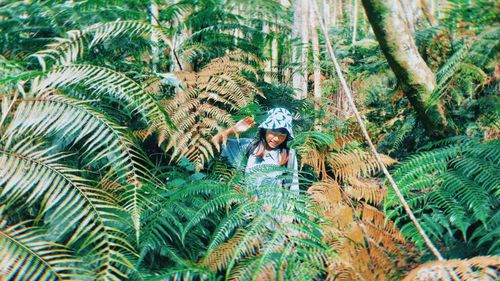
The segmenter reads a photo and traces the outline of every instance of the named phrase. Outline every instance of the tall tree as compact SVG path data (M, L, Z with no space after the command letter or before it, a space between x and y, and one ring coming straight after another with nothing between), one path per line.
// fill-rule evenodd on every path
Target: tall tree
M354 0L353 5L353 16L352 27L353 25L352 32L352 44L355 44L356 42L357 31L358 11L358 7L357 0Z
M314 76L313 74L314 80L313 91L315 107L316 111L320 109L321 95L321 79L320 56L320 51L318 35L316 17L315 17L312 9L309 9L310 13L309 18L310 27L311 31L312 53L313 57L313 70Z
M300 39L299 47L294 47L293 50L292 57L293 61L296 66L292 74L293 88L297 90L296 97L298 99L304 99L307 95L307 62L308 30L307 15L308 17L308 5L306 0L294 0L293 3L294 21L293 25L292 36Z
M264 73L265 71L264 80L267 82L271 82L272 78L272 54L273 50L271 49L274 47L273 42L269 43L265 42L264 52L267 59L265 61L265 66ZM263 25L263 31L266 35L270 33L270 29L269 25L266 21Z
M363 0L363 5L374 32L382 50L392 70L395 74L406 96L415 110L418 117L428 133L433 138L440 138L445 136L450 133L443 107L439 102L430 104L431 97L433 92L436 87L436 79L433 73L419 54L414 40L409 29L407 20L400 0Z
M332 16L331 25L334 27L338 26L337 25L337 17L338 11L337 13L338 7L338 5L337 0L333 0L332 5L332 11L331 18Z
M151 35L152 46L151 49L151 62L152 70L156 72L156 66L159 60L158 53L159 51L157 46L158 42L158 37L155 31L153 31ZM151 21L151 25L156 26L160 25L159 24L158 20L159 16L159 9L158 4L154 1L156 0L152 0L150 6Z
M323 18L323 20L328 27L330 24L330 1L326 0L322 0Z

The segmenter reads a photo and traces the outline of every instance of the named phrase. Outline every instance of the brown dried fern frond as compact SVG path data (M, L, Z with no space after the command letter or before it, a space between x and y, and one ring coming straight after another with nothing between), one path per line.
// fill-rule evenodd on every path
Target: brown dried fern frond
M406 261L413 256L407 253L414 252L414 247L404 240L403 236L391 220L386 220L385 215L375 207L369 205L370 201L375 201L379 202L383 200L384 194L378 197L369 194L375 190L374 186L366 193L373 198L360 203L359 198L366 198L362 191L354 191L352 186L346 191L334 180L315 183L309 190L313 201L318 207L323 216L328 222L323 227L323 234L324 240L338 256L330 258L327 262L327 280L389 280L408 265ZM368 184L364 180L362 184Z
M462 281L473 280L499 280L500 276L500 257L496 256L480 256L469 259L463 260L456 259L454 260L434 261L425 263L412 270L402 281L428 281L453 280L452 273L453 271Z
M132 133L133 137L139 140L143 140L147 138L150 134L147 129L142 129L144 130L138 130L132 131Z
M375 158L371 153L360 150L359 150L330 154L327 158L328 163L332 170L335 178L338 182L343 182L351 178L372 175L380 170L380 167ZM397 161L385 155L381 155L383 161L386 166L396 163Z
M380 206L387 194L387 188L383 187L377 180L355 177L349 179L349 185L345 186L344 191L347 196L358 201L363 199L367 202L372 204L376 206Z
M298 151L301 157L301 169L306 165L311 166L315 172L319 174L322 180L326 180L328 177L326 166L326 155L325 151L321 151L313 147L306 146Z
M342 193L340 187L336 181L331 180L329 181L322 181L318 182L313 185L308 189L308 193L310 194L313 201L320 206L322 210L326 211L331 210L337 207L342 201Z
M218 161L215 161L214 169L214 173L218 175L222 181L228 181L236 176L236 172L235 170L230 168L230 166L222 161L216 160Z
M397 240L401 242L405 242L403 237L399 230L396 227L392 221L386 219L385 214L374 207L366 204L363 204L358 210L357 214L361 213L360 217L363 222L368 223L375 226L380 229L392 235L397 235Z
M143 82L144 88L145 91L153 95L158 95L165 86L165 84L162 78L153 76L151 77L150 77Z
M209 140L217 133L235 124L230 114L246 106L253 98L255 94L264 96L255 85L244 77L243 72L251 72L256 74L256 69L242 61L244 55L240 52L230 52L226 56L212 60L199 72L176 72L175 74L182 84L181 90L170 100L161 102L177 129L172 134L166 147L167 151L172 149L171 160L179 161L183 156L196 163L198 168L215 155L213 147Z

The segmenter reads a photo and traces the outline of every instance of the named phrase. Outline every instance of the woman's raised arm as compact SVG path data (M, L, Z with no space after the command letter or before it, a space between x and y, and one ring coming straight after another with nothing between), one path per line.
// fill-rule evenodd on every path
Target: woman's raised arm
M233 126L224 131L220 132L214 136L211 140L211 142L215 145L218 150L220 150L220 144L223 143L225 144L230 136L235 135L238 137L239 134L245 132L255 125L254 118L253 114L252 116L248 116L243 119L239 121Z

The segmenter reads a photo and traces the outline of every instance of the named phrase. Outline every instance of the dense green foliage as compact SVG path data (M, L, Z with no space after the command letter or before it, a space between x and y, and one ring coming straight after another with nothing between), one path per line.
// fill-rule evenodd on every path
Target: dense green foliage
M495 255L499 255L498 240L499 231L498 218L500 173L499 168L500 155L498 139L483 143L469 136L443 140L439 143L427 146L428 151L418 153L410 157L398 166L394 174L399 185L404 187L403 192L408 199L425 228L433 239L441 242L443 247L448 249L446 254L451 257L470 257L485 253ZM397 221L405 219L394 194L389 196L385 206L391 209L389 216ZM422 246L423 242L412 224L404 221L402 230L405 235L415 240Z
M189 0L160 3L159 25L150 25L152 15L149 1L60 1L5 1L0 4L0 281L5 274L9 280L265 280L313 280L343 278L400 278L421 259L431 259L418 233L390 189L383 209L395 224L387 223L381 207L386 191L379 176L380 167L366 149L357 125L340 99L342 91L327 55L320 53L324 95L320 110L315 111L312 100L294 100L290 79L291 54L299 40L291 38L292 10L272 1ZM397 182L425 230L447 258L468 258L481 255L499 255L499 169L500 165L498 75L498 5L493 1L463 1L446 7L437 27L419 26L415 36L420 53L437 76L438 85L433 98L445 103L447 115L457 136L429 144L429 139L399 88L365 19L360 20L358 42L350 44L351 21L346 14L330 31L338 55L370 131L380 151L402 161L392 169ZM285 106L295 113L296 138L290 143L302 159L301 192L291 192L271 186L253 187L252 178L282 170L286 179L292 176L283 167L245 172L231 167L220 157L208 137L244 116L254 114L258 123L273 106ZM272 58L272 42L276 42L278 65L269 74L263 65ZM389 165L396 161L384 155L384 164ZM273 77L272 83L263 79L265 73Z

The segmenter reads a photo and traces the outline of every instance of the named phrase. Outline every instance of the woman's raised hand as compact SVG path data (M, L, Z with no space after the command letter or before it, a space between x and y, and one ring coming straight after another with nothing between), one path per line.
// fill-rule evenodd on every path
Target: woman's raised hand
M253 114L252 116L248 116L241 120L236 123L233 127L234 130L236 134L242 133L245 132L255 125L254 118Z
M243 119L239 121L232 127L222 132L220 132L213 137L211 141L217 149L219 152L220 148L220 144L222 143L226 143L228 138L232 135L236 135L237 139L238 138L238 134L245 132L255 125L254 118L253 114L252 116L248 116Z

